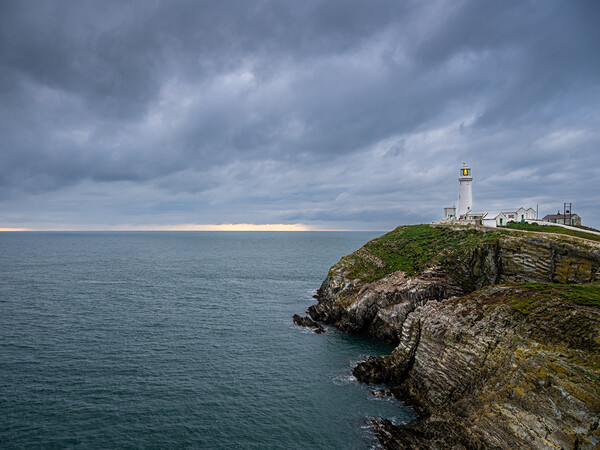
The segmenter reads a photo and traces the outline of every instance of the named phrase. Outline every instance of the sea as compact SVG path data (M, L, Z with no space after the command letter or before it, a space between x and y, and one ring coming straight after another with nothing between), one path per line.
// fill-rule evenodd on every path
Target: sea
M190 448L213 449L357 449L379 448L368 419L381 416L401 425L415 418L412 409L393 399L374 396L372 391L383 387L357 383L350 372L353 366L367 355L389 354L391 347L366 337L344 334L330 327L321 336L292 323L293 313L304 314L331 265L381 233L365 232L4 232L0 236L0 448Z

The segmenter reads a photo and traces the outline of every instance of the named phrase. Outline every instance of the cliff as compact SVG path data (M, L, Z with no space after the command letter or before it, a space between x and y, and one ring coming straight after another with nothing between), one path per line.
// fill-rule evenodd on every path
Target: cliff
M382 419L374 422L380 441L388 448L595 448L600 447L600 284L600 243L558 236L498 230L481 230L420 225L399 228L367 244L332 267L318 294L318 303L308 310L313 319L334 325L345 332L364 333L397 345L392 354L360 363L353 371L359 381L390 384L401 398L413 402L421 413L418 420L405 426L396 426Z

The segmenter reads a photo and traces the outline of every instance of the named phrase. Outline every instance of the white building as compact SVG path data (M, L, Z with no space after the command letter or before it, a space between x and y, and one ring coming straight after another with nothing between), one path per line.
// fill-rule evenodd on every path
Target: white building
M452 207L448 207L444 208L444 216L446 219L450 219L453 220L457 218L456 215L456 207L454 206Z
M466 163L463 163L458 180L459 180L459 193L458 208L454 207L448 207L444 208L444 217L443 222L453 222L476 223L491 227L504 226L510 221L521 222L530 219L537 219L536 211L532 208L526 208L521 207L515 210L489 211L484 210L478 211L473 211L472 190L472 183L473 179L471 169Z
M532 208L524 209L526 208L520 207L515 213L515 221L521 221L521 222L527 219L536 219L536 212L537 211Z
M470 211L463 216L463 220L468 220L472 221L481 220L488 214L486 211Z
M489 211L482 219L482 225L487 226L493 227L502 226L506 225L509 221L515 219L510 219L506 213L499 211Z
M581 219L579 215L574 213L561 214L559 211L557 214L551 214L544 216L543 221L553 223L563 224L576 225L581 226Z

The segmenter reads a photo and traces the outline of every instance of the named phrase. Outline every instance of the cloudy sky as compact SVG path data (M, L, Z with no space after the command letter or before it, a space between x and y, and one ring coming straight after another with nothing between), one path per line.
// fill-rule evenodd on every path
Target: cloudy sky
M290 229L388 230L400 224L428 222L441 218L444 208L458 201L458 168L466 161L473 169L474 209L496 209L539 205L540 215L555 212L567 201L589 226L600 227L600 1L363 0L65 1L0 1L0 228L59 229L201 229L227 224L285 224Z

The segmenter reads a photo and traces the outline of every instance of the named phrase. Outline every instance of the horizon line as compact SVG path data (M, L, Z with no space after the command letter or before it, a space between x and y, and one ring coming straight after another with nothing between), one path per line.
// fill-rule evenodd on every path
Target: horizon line
M72 227L74 226L56 227L42 227L38 228L20 227L0 227L0 232L82 232L86 231L93 232L108 232L129 231L152 232L177 231L241 231L245 232L249 231L256 232L272 231L283 232L316 232L320 231L327 232L346 232L359 231L363 232L374 231L390 231L385 229L363 229L323 228L315 227L300 223L292 224L256 224L242 223L234 224L230 223L228 224L171 224L167 225L151 224L137 225L125 224L110 226Z

